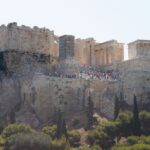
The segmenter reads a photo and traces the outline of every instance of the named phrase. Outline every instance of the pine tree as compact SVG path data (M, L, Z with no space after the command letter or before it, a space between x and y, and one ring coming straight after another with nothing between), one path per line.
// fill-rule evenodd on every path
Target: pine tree
M136 97L134 94L134 102L133 115L133 134L136 136L140 136L141 134L141 127L140 123L139 114L137 103Z
M93 118L94 110L94 105L90 95L89 95L88 99L87 110L87 118L88 122L87 120L88 124L87 125L88 129L91 129L94 123L94 116Z
M114 120L116 120L118 116L120 109L120 103L118 98L116 94L115 99L114 112Z

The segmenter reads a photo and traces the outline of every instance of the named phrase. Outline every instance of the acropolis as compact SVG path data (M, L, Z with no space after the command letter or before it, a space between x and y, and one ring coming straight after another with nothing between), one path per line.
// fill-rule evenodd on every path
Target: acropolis
M84 112L87 102L87 98L90 92L94 103L94 107L97 112L111 119L114 106L114 98L116 94L121 93L123 96L125 106L129 108L132 105L133 93L137 95L137 100L141 103L141 107L147 107L147 104L150 104L150 91L148 90L150 87L150 40L139 39L128 44L128 60L124 61L124 43L116 40L109 40L105 42L98 42L93 38L82 39L77 38L73 35L63 35L61 36L55 35L54 31L44 28L23 26L18 26L17 23L10 23L9 25L0 25L0 100L1 108L0 112L1 116L1 123L4 124L8 122L11 113L15 110L16 120L18 122L26 122L37 128L51 120L50 117L59 106L61 108L66 112L69 126L72 127L72 123L74 120L75 113L80 122L80 126L84 125L84 121L85 117ZM71 115L71 120L68 119Z

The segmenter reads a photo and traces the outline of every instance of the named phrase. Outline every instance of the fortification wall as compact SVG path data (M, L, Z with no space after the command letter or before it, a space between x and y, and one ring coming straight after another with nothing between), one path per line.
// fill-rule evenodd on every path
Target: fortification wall
M4 25L0 26L0 49L1 51L6 50L12 50L25 51L39 53L49 54L56 55L58 58L58 39L54 34L54 32L49 30L50 29L34 27L32 28L25 26L17 26L17 23L11 23L6 26Z

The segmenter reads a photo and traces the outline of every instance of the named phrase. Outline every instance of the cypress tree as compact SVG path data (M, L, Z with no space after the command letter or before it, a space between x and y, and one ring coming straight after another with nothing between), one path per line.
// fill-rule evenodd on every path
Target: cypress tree
M139 116L139 114L138 107L136 97L134 94L134 101L133 114L133 134L136 136L140 136L141 134L141 128Z
M66 122L63 115L63 112L59 109L57 113L57 126L56 133L55 137L58 139L60 139L63 135L67 138L66 139L68 138L67 133Z
M120 103L118 98L116 94L115 99L114 112L114 120L116 120L118 116L120 109Z
M89 95L88 99L87 110L87 125L88 129L91 129L94 123L94 116L93 118L94 110L94 105L90 95Z
M10 123L15 123L16 121L16 115L14 109L12 109L10 113Z

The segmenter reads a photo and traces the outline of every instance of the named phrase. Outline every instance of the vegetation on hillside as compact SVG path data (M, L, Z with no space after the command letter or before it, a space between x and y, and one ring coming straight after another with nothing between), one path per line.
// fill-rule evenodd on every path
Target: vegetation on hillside
M38 131L34 129L27 125L21 124L10 124L4 128L0 136L0 150L150 150L150 112L144 111L139 112L137 103L135 95L134 97L133 104L133 111L122 111L120 108L120 103L118 98L116 97L115 107L114 112L114 120L110 121L105 119L101 119L100 121L95 123L93 117L94 110L93 103L90 96L88 99L87 109L85 113L87 114L87 123L88 127L86 127L86 140L84 144L81 141L82 136L80 130L68 130L63 112L60 110L56 111L56 123L54 124L43 127L42 129Z

